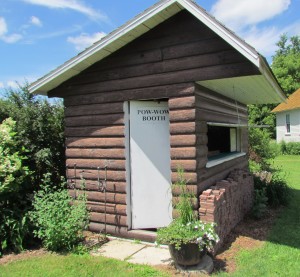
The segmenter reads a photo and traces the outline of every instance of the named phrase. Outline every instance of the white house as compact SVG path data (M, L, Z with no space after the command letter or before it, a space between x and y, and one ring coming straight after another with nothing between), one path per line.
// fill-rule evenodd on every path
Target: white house
M300 142L300 88L294 92L287 100L287 101L280 104L275 108L271 111L276 113L276 136L277 142L285 141L286 142Z

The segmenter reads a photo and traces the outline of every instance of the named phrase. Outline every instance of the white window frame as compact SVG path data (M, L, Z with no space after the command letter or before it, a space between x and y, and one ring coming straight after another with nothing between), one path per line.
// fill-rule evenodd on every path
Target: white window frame
M245 124L231 124L212 122L207 122L207 125L212 126L226 127L230 128L230 153L229 153L218 158L217 156L212 158L207 162L206 167L206 168L210 168L228 161L241 157L246 155L246 152L242 152L241 145L241 128L246 128L249 126Z

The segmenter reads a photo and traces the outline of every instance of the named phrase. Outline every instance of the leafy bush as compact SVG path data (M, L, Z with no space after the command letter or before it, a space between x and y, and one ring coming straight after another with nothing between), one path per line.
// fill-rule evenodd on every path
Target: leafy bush
M256 190L265 191L267 199L268 205L272 206L273 207L277 207L281 205L287 205L289 201L290 191L286 181L280 174L280 172L276 171L275 170L272 174L268 172L261 172L258 176L254 176L254 182L255 188Z
M280 144L280 149L282 154L287 155L300 155L300 142L288 142L282 141Z
M7 197L13 193L18 191L23 182L25 177L29 174L28 168L23 165L23 161L25 160L25 156L18 152L18 146L14 138L16 136L15 127L16 123L10 118L7 118L0 126L0 200L7 199ZM22 148L23 152L26 151Z
M51 172L51 178L53 183L60 183L60 177L65 175L64 138L64 130L63 126L64 118L64 109L61 101L50 102L43 98L29 93L26 85L15 90L11 89L7 91L5 98L2 99L0 109L0 121L9 117L13 119L16 123L15 129L17 133L14 139L19 147L27 150L26 155L27 159L23 162L33 173L30 181L24 189L23 194L31 193L38 189L44 174Z
M269 132L265 129L254 128L250 128L249 133L249 144L250 160L254 160L256 163L260 163L262 168L264 169L268 169L269 167L269 159L275 158L276 154L272 149L272 148L270 144L271 140Z
M41 190L35 193L33 203L34 210L30 212L30 217L33 223L37 228L35 235L43 241L44 246L48 249L53 251L70 250L82 239L82 232L87 227L88 219L88 212L86 206L86 198L84 194L81 194L76 201L73 201L67 190L61 185L57 187L47 185L43 185Z
M255 189L254 192L254 200L252 210L252 216L258 219L262 218L266 212L267 208L267 206L268 198L267 198L265 189Z
M23 165L25 158L24 154L25 150L23 149L19 149L19 147L15 140L16 132L15 133L16 124L10 117L0 124L0 256L6 249L12 249L16 251L19 251L23 249L24 241L28 228L26 212L26 208L24 206L24 202L20 196L19 198L19 191L26 182L26 178L30 176L30 172L27 167Z

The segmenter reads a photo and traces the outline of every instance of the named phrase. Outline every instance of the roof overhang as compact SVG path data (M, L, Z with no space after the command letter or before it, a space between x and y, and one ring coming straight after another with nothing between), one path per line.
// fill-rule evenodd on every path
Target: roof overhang
M150 30L182 10L187 10L244 56L260 70L262 76L242 77L220 80L201 81L200 84L209 88L217 87L220 93L230 95L228 88L226 92L221 92L220 85L222 83L229 87L234 83L236 88L245 86L240 86L241 81L246 81L248 89L244 89L241 95L250 93L256 97L247 96L247 100L242 100L241 96L239 101L246 104L255 103L254 99L259 100L260 94L264 94L263 103L270 102L278 103L285 99L281 89L264 59L256 50L228 29L194 2L189 0L163 0L148 9L99 41L62 65L36 81L29 86L29 91L33 93L45 95L51 90L57 87L65 81L78 74L95 63L101 60ZM258 79L263 86L260 88L256 83ZM267 93L262 91L267 87ZM251 87L255 87L255 89L250 90Z

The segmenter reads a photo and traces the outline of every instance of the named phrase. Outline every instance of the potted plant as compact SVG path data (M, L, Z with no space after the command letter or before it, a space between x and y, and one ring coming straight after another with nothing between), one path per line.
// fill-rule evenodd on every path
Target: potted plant
M218 242L219 238L215 231L215 223L206 223L198 219L193 210L192 203L195 199L194 195L187 190L186 181L183 175L184 172L182 168L178 168L178 181L173 186L173 188L179 190L179 199L174 207L178 212L178 217L171 222L169 226L159 229L157 233L157 238L156 242L159 244L168 244L171 256L175 263L184 266L189 266L198 264L206 253L207 250L211 250L216 242Z

